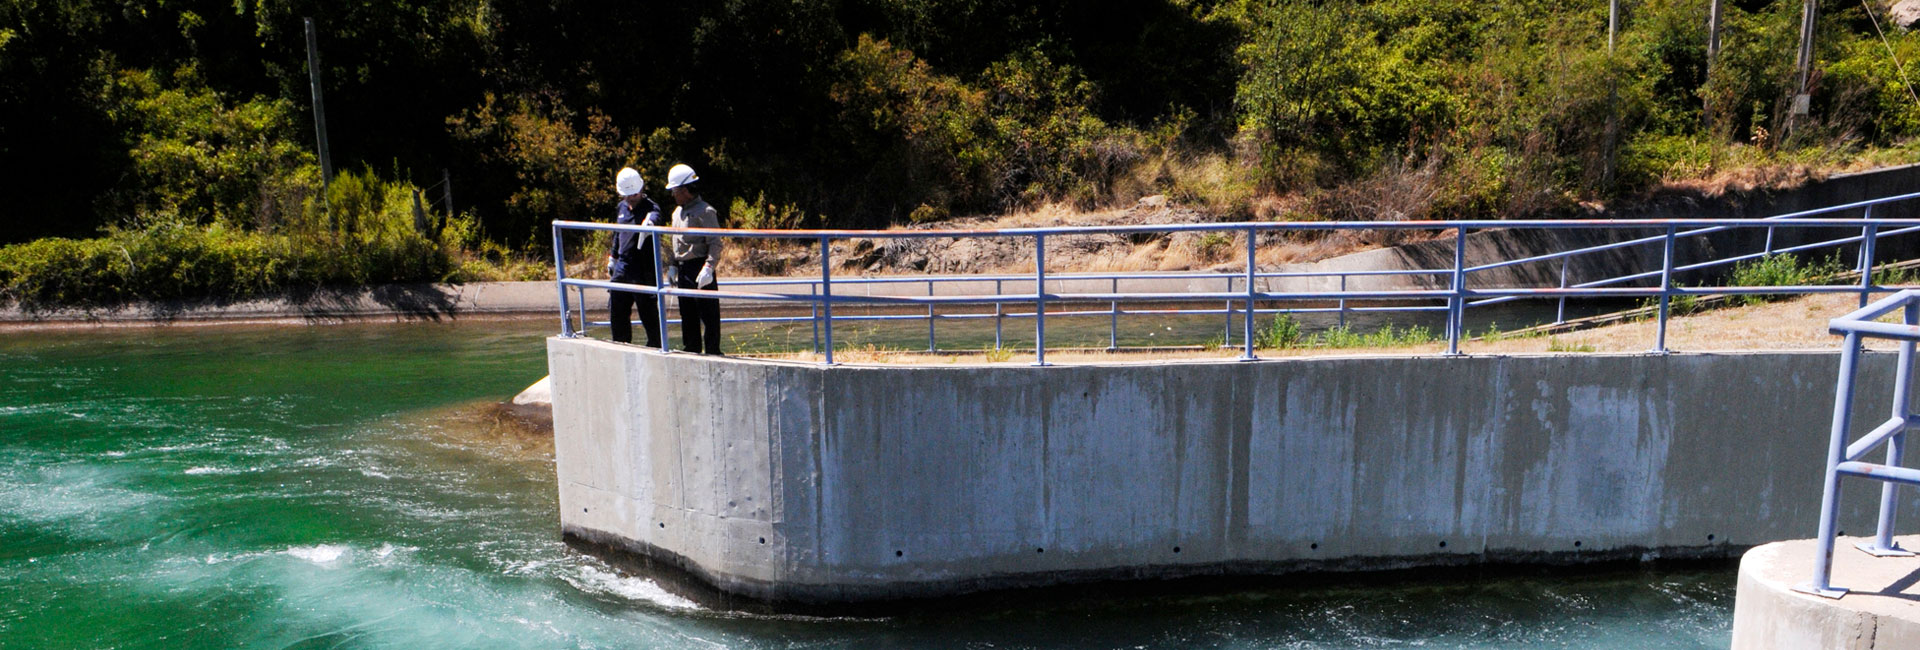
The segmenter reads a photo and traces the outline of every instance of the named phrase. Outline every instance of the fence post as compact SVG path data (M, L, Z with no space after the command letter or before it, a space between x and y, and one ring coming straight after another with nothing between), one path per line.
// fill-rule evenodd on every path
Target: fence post
M809 294L813 299L810 303L813 345L813 352L820 353L820 316L819 285L809 283Z
M830 251L829 238L822 235L819 239L820 243L822 272L821 297L820 302L824 319L824 364L833 366L833 337Z
M933 352L936 350L935 327L935 307L931 302L928 306L928 315L927 319L928 333L928 345L927 352ZM928 294L930 298L934 296L935 289L933 280L927 280Z
M1567 288L1568 284L1568 272L1569 258L1561 257L1562 262L1559 275L1559 288L1563 290ZM1559 296L1555 324L1561 324L1565 322L1564 312L1567 300L1566 295Z
M1456 227L1456 238L1454 256L1454 267L1452 273L1452 295L1449 299L1448 330L1448 355L1460 355L1459 343L1464 334L1464 250L1466 231L1465 227Z
M996 300L994 304L995 312L995 337L994 342L996 351L1004 348L1003 341L1003 312L1004 302ZM995 293L996 297L1004 295L1002 279L995 279Z
M584 334L589 328L586 311L585 287L576 287L576 299L577 297L576 311L579 322L578 332Z
M1342 295L1338 303L1339 313L1338 324L1341 329L1347 328L1348 304L1347 298L1344 295L1348 288L1348 275L1343 272L1339 276L1339 284Z
M1909 397L1915 350L1915 342L1908 340L1901 342L1890 417L1904 422L1902 429L1887 439L1886 465L1893 467L1901 467L1904 447L1905 424L1909 413ZM1882 497L1875 541L1858 545L1859 549L1878 557L1901 556L1913 556L1912 552L1900 547L1893 539L1892 529L1895 521L1898 501L1898 485L1890 480L1882 483ZM1904 323L1909 326L1920 324L1920 305L1909 301L1904 308Z
M1859 299L1859 307L1865 307L1870 299L1870 293L1874 285L1872 276L1876 247L1877 224L1872 222L1872 206L1868 206L1865 210L1863 218L1869 222L1863 229L1863 237L1860 253L1861 292Z
M1045 366L1045 351L1046 347L1045 338L1045 253L1044 234L1035 234L1036 257L1035 278L1036 359L1034 366Z
M557 223L553 228L553 241L556 266L556 286L559 297L559 311L562 327L561 338L572 338L577 335L572 326L569 303L565 283L566 275L562 234L563 230Z
M1844 589L1834 588L1830 583L1833 548L1837 522L1837 500L1839 496L1839 476L1837 467L1843 457L1850 425L1850 413L1853 395L1853 382L1861 339L1859 333L1845 334L1843 353L1841 359L1824 480L1814 573L1810 583L1795 590L1833 598L1846 594Z
M653 249L656 307L658 315L657 324L659 331L660 351L665 353L670 351L669 323L667 317L666 294L660 293L661 289L669 287L664 272L661 250L661 233L653 232L649 238L650 245Z
M1108 352L1112 352L1117 351L1117 322L1118 318L1117 299L1110 302L1110 340ZM1119 280L1117 277L1112 279L1112 293L1119 294L1118 287Z
M1652 351L1658 354L1668 353L1665 343L1669 314L1671 293L1673 289L1672 274L1674 263L1676 226L1669 225L1666 230L1663 251L1663 264L1661 278L1661 291L1659 301L1656 343Z
M1250 226L1247 230L1246 259L1246 275L1247 293L1246 308L1243 317L1243 336L1244 350L1241 360L1246 361L1255 360L1254 345L1254 323L1256 311L1255 299L1257 270L1256 249L1257 231Z

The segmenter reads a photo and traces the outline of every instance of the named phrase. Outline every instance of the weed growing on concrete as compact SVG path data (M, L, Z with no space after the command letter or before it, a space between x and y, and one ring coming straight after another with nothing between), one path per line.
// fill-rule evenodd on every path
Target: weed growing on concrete
M1296 347L1303 341L1303 335L1299 321L1290 314L1281 314L1269 322L1266 327L1259 329L1256 333L1255 342L1256 348L1269 349L1276 349Z
M1803 261L1791 255L1782 254L1769 256L1736 265L1728 286L1749 287L1780 286L1802 286L1832 284L1835 276L1845 272L1846 268L1837 254L1824 259ZM1784 299L1787 295L1746 294L1738 297L1739 305L1754 305Z
M1593 352L1598 349L1592 344L1576 343L1567 342L1555 337L1549 339L1548 352Z
M1012 349L1003 347L991 346L983 348L983 354L986 360L991 363L1000 363L1005 362L1011 359L1014 353Z

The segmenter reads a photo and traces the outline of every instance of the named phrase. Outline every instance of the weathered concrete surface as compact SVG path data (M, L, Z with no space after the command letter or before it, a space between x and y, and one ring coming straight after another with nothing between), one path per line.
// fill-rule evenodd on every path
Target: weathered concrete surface
M1802 539L1767 544L1748 551L1740 563L1732 640L1733 650L1789 650L1812 649L1853 650L1920 649L1920 557L1875 558L1854 548L1854 544L1869 540L1864 537L1837 539L1831 584L1851 590L1844 598L1830 599L1792 591L1792 587L1809 582L1816 550L1814 539ZM1920 536L1896 538L1904 548L1920 548Z
M549 340L562 528L571 539L599 542L688 572L725 592L773 602L816 603L931 596L1068 581L1531 561L1570 562L1663 555L1730 556L1746 546L1808 535L1814 528L1837 354L1789 353L1417 358L1313 358L1253 362L1213 361L1088 366L832 367L654 352L588 340ZM1886 411L1891 355L1869 354L1863 361L1860 422ZM1870 527L1876 486L1848 485L1842 529Z

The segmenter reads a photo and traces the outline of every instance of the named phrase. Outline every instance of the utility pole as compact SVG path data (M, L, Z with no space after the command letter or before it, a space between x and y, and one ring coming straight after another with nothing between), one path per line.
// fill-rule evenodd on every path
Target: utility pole
M1720 33L1722 0L1711 0L1709 6L1707 51L1706 56L1709 71L1720 50Z
M333 176L325 118L316 31L311 17L304 19L312 100L315 119L318 155L321 167L323 180L323 190L329 186Z
M437 241L445 226L454 215L454 205L451 190L450 172L443 168L443 180L442 184L445 207L445 212L442 218L436 222L434 230L434 237Z
M1804 0L1804 5L1800 44L1797 65L1797 92L1793 98L1785 135L1790 135L1798 118L1810 113L1810 85L1813 62L1813 43L1817 17L1817 0Z
M1619 0L1610 0L1609 9L1608 49L1609 55L1615 51L1616 35L1618 28Z

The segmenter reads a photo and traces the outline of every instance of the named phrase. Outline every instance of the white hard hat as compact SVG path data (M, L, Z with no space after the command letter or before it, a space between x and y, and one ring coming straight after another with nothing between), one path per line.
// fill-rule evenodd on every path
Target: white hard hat
M630 167L621 169L616 175L616 189L622 197L640 194L644 191L644 181L639 172Z
M672 190L693 183L699 180L698 176L690 166L683 164L676 164L668 171L668 183L665 189Z

